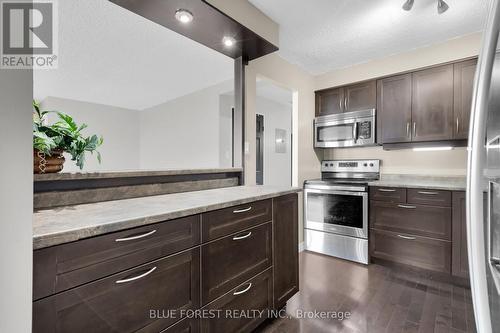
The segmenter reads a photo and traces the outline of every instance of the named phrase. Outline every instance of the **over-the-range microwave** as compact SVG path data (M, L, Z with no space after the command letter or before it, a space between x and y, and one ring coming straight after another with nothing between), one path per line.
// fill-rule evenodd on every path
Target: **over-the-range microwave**
M322 116L315 118L314 123L314 147L319 148L351 147L360 146L371 146L376 144L376 137L375 133L376 123L376 109L370 109L368 110L348 112L337 114Z

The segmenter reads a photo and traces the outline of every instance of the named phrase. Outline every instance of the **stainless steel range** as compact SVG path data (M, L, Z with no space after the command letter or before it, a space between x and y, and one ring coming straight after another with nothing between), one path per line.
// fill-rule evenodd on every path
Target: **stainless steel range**
M380 160L339 160L335 161L322 161L322 179L306 181L304 187L304 227L305 249L361 263L368 265L368 181L379 179Z

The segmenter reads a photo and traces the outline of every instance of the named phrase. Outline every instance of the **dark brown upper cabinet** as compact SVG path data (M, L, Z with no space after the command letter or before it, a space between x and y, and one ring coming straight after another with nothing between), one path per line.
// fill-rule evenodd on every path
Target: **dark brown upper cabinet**
M316 116L320 116L360 110L372 109L376 107L376 81L369 81L338 88L334 88L316 92Z
M474 59L465 61L454 64L454 124L453 139L468 139L469 121L472 104L472 99L474 79L477 63L477 59Z
M344 112L356 111L363 110L372 109L376 107L376 81L368 81L348 86L344 88Z
M377 109L378 115L377 120L378 134L377 141L380 143L390 143L411 142L411 137L412 85L412 78L411 74L406 74L382 79L377 81Z
M344 88L334 88L336 89L331 89L319 92L316 93L316 116L321 116L325 115L343 113L344 93Z
M412 141L430 141L449 140L453 138L453 65L451 64L419 71L412 74Z

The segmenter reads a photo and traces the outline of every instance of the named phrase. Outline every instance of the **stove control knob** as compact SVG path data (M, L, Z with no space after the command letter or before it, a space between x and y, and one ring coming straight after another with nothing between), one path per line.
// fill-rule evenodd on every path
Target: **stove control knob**
M330 163L330 167L333 167L334 166L333 163Z
M373 167L375 165L372 163L370 163L370 167Z
M364 163L364 167L367 167L369 165L366 163Z

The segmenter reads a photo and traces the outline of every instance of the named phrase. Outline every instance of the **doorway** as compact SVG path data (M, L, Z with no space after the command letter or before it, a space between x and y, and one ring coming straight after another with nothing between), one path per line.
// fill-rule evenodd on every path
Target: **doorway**
M270 80L258 77L256 84L256 184L261 185L292 186L292 135L293 91L283 87Z

